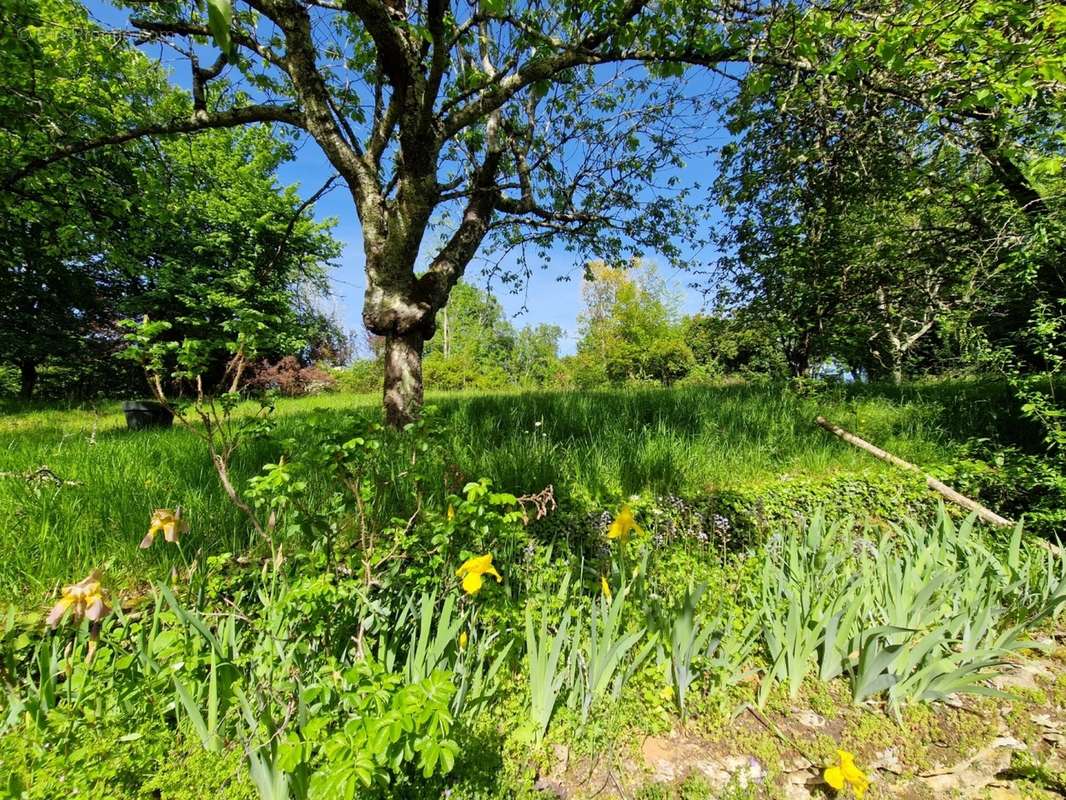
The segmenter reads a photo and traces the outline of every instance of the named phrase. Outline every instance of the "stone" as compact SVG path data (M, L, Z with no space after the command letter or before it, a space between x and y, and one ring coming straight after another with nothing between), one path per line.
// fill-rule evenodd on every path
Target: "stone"
M565 800L569 797L569 793L565 787L557 781L551 780L542 776L536 780L533 787L536 792L552 795L560 800Z
M758 760L750 756L728 756L720 761L730 780L735 779L737 785L741 788L745 788L750 785L762 783L766 776L766 770Z
M781 790L785 800L808 800L814 795L814 791L820 785L824 786L820 776L813 775L809 772L795 772L785 776Z
M552 749L554 757L550 774L556 776L565 773L569 766L570 754L570 749L566 745L560 744L553 744Z
M793 717L794 720L805 727L812 728L820 728L825 727L827 721L823 717L809 710L805 710L795 714Z
M1012 736L1001 736L993 740L986 749L993 748L1006 748L1012 750L1018 750L1023 751L1027 749L1025 743Z
M813 762L804 756L799 754L795 754L786 758L782 764L782 772L786 773L807 772L814 766Z
M1053 719L1049 714L1032 714L1030 717L1031 721L1045 729L1056 732L1060 730L1060 724Z
M975 755L952 766L923 773L920 776L921 781L938 796L952 792L964 792L969 796L973 796L996 781L996 775L1010 767L1012 750L1026 750L1026 745L1013 737L1005 736L996 739Z
M644 740L641 750L645 763L652 772L652 779L657 782L668 782L680 777L677 773L673 758L676 752L676 745L670 740L662 737L650 736Z
M992 786L987 791L986 796L987 800L1023 800L1024 796L1020 793L1008 787L998 786Z
M997 689L1003 691L1013 688L1036 689L1041 688L1039 678L1046 682L1055 680L1055 674L1046 666L1039 662L1028 662L1024 664L1015 665L1010 669L997 675L990 679L989 683Z
M905 771L899 756L899 749L896 747L890 747L878 753L870 760L869 765L871 769L889 772L900 776Z
M805 784L797 784L787 783L782 788L782 794L785 800L810 800L812 793Z

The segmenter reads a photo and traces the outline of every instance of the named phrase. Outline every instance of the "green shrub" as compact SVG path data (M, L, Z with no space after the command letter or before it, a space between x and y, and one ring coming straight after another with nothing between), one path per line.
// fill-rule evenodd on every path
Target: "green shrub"
M382 386L382 380L383 368L381 363L374 359L358 359L346 367L333 370L333 375L340 391L361 394L380 393Z

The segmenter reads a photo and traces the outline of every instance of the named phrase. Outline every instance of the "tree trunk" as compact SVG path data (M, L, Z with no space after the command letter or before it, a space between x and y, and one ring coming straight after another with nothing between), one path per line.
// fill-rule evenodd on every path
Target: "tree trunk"
M797 378L806 376L810 368L810 357L806 346L796 346L786 350L786 358L791 376Z
M391 427L400 428L418 418L423 404L423 386L422 363L424 336L420 329L403 334L390 334L386 336L384 375L384 392L383 399L386 423Z
M24 400L28 400L32 399L38 375L36 362L30 361L22 361L20 364L20 398Z
M448 307L446 306L441 310L441 314L443 322L443 357L447 360L450 356L450 342L449 319Z
M978 144L979 152L983 155L990 165L993 175L1020 210L1032 219L1044 218L1047 210L1046 202L1018 166L992 138L985 136Z
M888 346L889 372L893 384L897 386L901 385L903 380L903 363L905 350L899 337L886 325L886 337L888 340Z

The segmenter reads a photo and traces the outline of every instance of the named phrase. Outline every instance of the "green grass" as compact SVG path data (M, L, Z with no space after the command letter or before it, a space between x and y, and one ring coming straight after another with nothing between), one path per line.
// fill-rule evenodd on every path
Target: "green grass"
M1029 441L1034 433L1017 425L1003 389L970 383L939 383L901 387L832 387L803 397L782 387L737 385L709 388L618 390L589 393L515 393L431 396L446 425L453 460L466 478L489 477L502 489L525 492L553 484L561 498L579 496L607 508L632 493L687 494L742 487L789 476L881 472L891 469L820 430L811 420L820 413L898 455L930 468L952 461L961 443L973 436L999 436L1008 441ZM116 401L90 407L36 409L15 403L0 404L0 473L24 473L45 465L73 485L58 486L48 481L28 482L17 476L0 477L0 598L23 605L41 602L51 587L81 578L92 566L106 565L113 579L128 585L164 576L179 557L172 548L137 549L153 508L183 506L193 529L183 541L185 554L239 552L251 542L245 523L224 497L201 441L184 429L128 433ZM376 396L331 395L280 401L277 411L279 431L295 431L301 419L316 408L378 415ZM267 443L254 443L239 454L233 471L242 481L275 455Z

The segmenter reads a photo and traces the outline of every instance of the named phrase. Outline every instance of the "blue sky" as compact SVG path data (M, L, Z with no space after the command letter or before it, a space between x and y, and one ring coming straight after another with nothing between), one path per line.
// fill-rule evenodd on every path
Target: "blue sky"
M577 319L581 309L581 284L582 264L561 249L553 252L553 262L546 268L537 268L520 292L514 293L507 287L490 284L476 261L471 264L464 279L471 284L492 290L515 325L547 323L559 326L565 332L560 347L562 354L573 353L576 345ZM361 319L362 301L365 284L361 234L351 195L340 183L315 205L315 216L320 219L335 218L337 222L333 235L345 245L339 265L331 274L332 296L327 303L345 328L358 332L363 330ZM303 196L308 196L319 188L334 171L313 141L308 140L300 148L296 160L283 166L278 177L284 185L295 184ZM704 308L704 295L688 286L695 279L688 271L660 266L662 276L681 301L681 311L692 314ZM102 0L84 0L91 16L102 24L127 28L128 12ZM707 188L715 178L715 159L712 155L690 161L679 177L686 183L698 182ZM145 49L150 56L162 58L176 84L188 87L187 62L172 52L155 45ZM710 148L726 143L728 135L711 119L704 144ZM694 263L713 261L715 253L704 250L688 254ZM654 253L645 253L645 259L662 265ZM493 255L483 250L478 258Z

